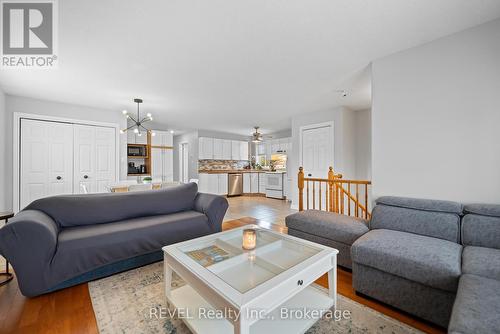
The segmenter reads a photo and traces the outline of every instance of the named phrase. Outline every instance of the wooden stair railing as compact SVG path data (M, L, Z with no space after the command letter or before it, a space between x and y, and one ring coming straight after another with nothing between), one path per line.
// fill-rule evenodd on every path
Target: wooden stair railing
M299 200L299 211L303 211L305 205L305 209L318 209L345 215L370 219L371 215L369 211L369 187L372 181L362 180L348 180L342 179L342 174L334 174L333 167L329 167L328 179L316 178L308 178L304 177L303 168L300 166L298 176ZM306 200L304 204L304 188Z

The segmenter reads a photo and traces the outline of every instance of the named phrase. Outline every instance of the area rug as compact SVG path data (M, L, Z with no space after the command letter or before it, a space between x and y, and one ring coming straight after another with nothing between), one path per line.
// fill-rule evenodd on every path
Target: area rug
M166 314L162 317L151 317L152 309L161 309L166 307L166 301L164 297L163 276L163 263L159 262L89 283L89 291L100 334L129 333L154 333L177 334L190 334L190 331L179 318ZM348 310L351 316L337 321L331 317L321 319L306 333L310 334L353 333L375 333L380 334L413 333L421 333L421 332L402 323L345 297L338 295L338 308L343 311ZM175 277L173 281L173 287L179 287L185 284L180 277Z

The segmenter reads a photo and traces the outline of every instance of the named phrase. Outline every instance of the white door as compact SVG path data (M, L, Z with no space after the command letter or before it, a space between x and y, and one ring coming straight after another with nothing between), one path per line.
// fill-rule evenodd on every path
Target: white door
M74 193L81 193L82 189L81 185L84 185L89 193L93 193L106 192L109 184L116 181L116 136L114 128L100 127L74 124L74 137L73 141L74 153Z
M72 124L23 119L21 120L20 157L20 166L21 170L20 181L20 210L36 199L54 195L69 194L73 193L73 149L72 145L73 129Z
M187 183L189 180L189 158L188 143L181 143L179 146L179 162L180 166L179 171L179 181L183 183ZM201 183L201 177L199 182ZM205 187L205 193L206 191L207 187L206 189Z
M328 174L328 167L333 166L334 150L333 123L325 123L301 128L300 164L304 170L305 177L323 178L327 178Z
M324 123L305 127L302 127L300 132L301 136L300 141L300 165L304 168L304 177L320 178L324 179L328 177L329 166L333 166L334 154L334 135L333 123ZM304 208L319 209L319 187L316 183L315 192L315 204L312 200L313 196L312 182L309 191L309 202L306 195L304 195ZM306 187L303 194L308 192ZM323 195L326 189L322 189ZM326 203L322 203L322 206L326 206ZM327 197L323 196L323 201Z

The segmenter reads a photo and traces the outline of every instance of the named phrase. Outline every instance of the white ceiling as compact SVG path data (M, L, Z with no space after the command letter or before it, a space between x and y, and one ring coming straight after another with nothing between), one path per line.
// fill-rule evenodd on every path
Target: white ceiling
M370 107L370 87L369 62L377 58L433 40L496 18L500 16L500 0L191 0L152 0L146 1L100 0L59 0L59 68L55 70L24 71L3 69L0 73L0 84L7 93L17 95L99 107L119 113L123 108L134 109L132 98L144 98L143 110L153 113L157 121L175 129L204 129L249 134L253 125L261 125L263 132L267 133L289 128L291 115L343 105L356 109ZM348 89L349 97L342 98L337 89Z

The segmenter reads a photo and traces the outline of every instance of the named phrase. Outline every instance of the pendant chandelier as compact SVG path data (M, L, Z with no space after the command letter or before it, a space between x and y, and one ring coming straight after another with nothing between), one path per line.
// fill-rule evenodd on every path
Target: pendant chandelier
M120 133L125 133L128 131L132 131L139 136L142 136L143 132L147 134L149 132L151 136L155 136L155 132L146 128L144 124L153 120L152 113L147 113L145 117L141 118L140 113L140 104L144 101L138 97L133 100L137 105L137 114L136 118L131 115L127 110L123 110L123 114L126 116L127 120L130 120L133 124L129 126L126 129L120 130Z

